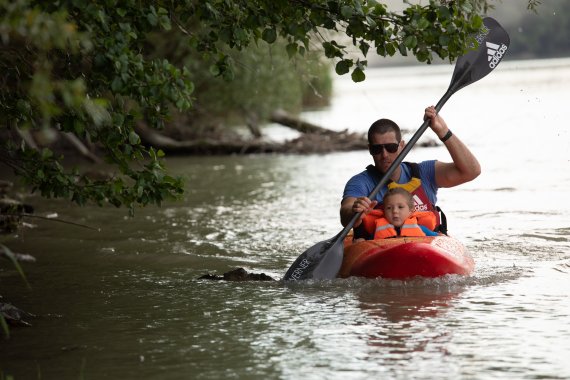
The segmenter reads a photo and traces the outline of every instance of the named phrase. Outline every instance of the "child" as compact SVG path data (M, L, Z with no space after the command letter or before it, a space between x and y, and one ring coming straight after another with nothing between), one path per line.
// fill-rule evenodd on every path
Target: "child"
M376 220L376 227L374 239L401 236L434 236L438 235L427 227L418 223L418 219L430 218L432 213L426 213L414 212L414 201L411 194L402 188L396 187L388 191L383 199L384 214L383 217Z

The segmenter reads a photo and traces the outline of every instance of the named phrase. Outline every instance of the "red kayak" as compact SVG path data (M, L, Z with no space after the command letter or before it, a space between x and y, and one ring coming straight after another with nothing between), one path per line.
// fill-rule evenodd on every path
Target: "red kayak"
M338 277L356 276L374 278L379 277L393 279L404 279L418 276L434 278L448 274L470 275L474 268L474 261L465 247L457 240L448 236L443 235L439 236L411 237L402 237L374 240L369 240L353 243L351 237L345 239L344 260Z

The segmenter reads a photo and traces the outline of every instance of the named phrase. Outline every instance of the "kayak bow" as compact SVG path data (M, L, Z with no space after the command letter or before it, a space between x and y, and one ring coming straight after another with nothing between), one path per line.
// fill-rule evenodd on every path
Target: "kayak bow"
M345 241L345 245L343 262L338 277L358 276L373 278L379 277L393 279L404 279L419 276L432 278L449 274L470 275L474 268L474 261L465 247L457 240L448 236L443 235L439 236L411 237L403 237L374 240L366 240L352 244L350 236Z

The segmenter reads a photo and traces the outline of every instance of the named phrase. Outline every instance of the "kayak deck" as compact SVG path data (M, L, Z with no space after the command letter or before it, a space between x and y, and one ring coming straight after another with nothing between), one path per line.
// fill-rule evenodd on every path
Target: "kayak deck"
M342 277L357 276L373 278L379 277L394 279L404 279L419 276L432 278L450 274L468 275L473 271L474 261L465 247L457 240L448 236L442 235L440 236L405 237L374 240L369 240L353 243L349 239L345 240L344 256L342 266L338 276Z

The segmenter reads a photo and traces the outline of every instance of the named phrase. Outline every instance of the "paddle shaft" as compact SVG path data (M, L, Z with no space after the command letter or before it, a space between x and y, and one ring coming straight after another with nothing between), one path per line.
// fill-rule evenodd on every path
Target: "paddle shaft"
M402 162L406 156L428 127L431 120L426 120L407 143L397 157L392 163L384 175L369 195L368 198L372 200L383 187L389 182L392 175ZM339 234L335 240L339 239L343 240L348 234L356 222L361 216L363 212L360 212L355 214L349 222ZM444 95L434 107L438 113L443 106L451 96L453 93L451 85L450 87Z

